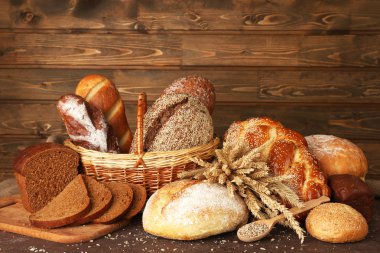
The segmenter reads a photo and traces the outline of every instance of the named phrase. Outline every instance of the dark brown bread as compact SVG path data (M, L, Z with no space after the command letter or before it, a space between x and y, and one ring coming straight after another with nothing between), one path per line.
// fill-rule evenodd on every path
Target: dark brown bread
M213 111L215 104L215 90L213 84L207 79L203 77L199 76L190 75L190 76L183 77L176 80L168 87L164 90L163 94L187 94L195 97L201 101L208 109L211 115Z
M103 215L98 218L93 220L94 223L111 223L115 221L124 215L127 211L132 201L133 197L133 193L132 189L128 184L119 182L105 182L104 184L109 188L113 196L112 205Z
M89 198L87 189L83 179L82 175L79 175L73 180L65 187L63 191L54 198L44 207L40 210L30 216L29 219L32 225L37 227L44 228L54 228L64 226L72 223L87 213L91 208L90 198Z
M77 169L79 162L79 155L71 149L59 144L51 143L41 143L29 147L22 151L15 161L14 167L15 175L20 191L23 205L25 209L32 213L38 211L43 207L62 191L75 177L78 173Z
M332 201L346 204L352 207L358 211L366 218L367 222L371 220L373 213L374 195L369 186L358 177L352 175L346 174L337 174L329 177L329 185L331 189L332 193Z
M86 176L85 181L91 202L91 210L84 216L78 219L73 225L81 225L89 222L99 217L105 213L110 207L112 203L112 196L111 192L107 187L96 180L90 177Z
M145 204L147 197L147 193L145 187L144 187L140 185L133 184L129 184L131 187L133 191L133 199L131 204L125 216L123 217L126 219L130 219L132 218L140 212L143 208Z
M144 149L148 151L165 151L185 149L205 144L212 140L213 136L213 124L212 119L206 107L198 100L191 96L183 94L173 94L169 95L164 95L157 100L148 110L144 117L144 128L143 133ZM137 151L137 133L136 131L131 148L131 154Z

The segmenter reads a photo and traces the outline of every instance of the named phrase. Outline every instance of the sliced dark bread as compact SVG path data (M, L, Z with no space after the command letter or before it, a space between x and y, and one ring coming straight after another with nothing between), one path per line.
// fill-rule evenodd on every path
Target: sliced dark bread
M29 219L32 225L37 227L44 228L52 228L64 226L72 223L87 213L91 208L91 204L87 189L82 175L78 175L64 188L62 192L55 197L44 207L38 211L30 215Z
M145 204L147 197L147 193L145 187L144 187L140 185L133 184L129 184L131 187L133 191L133 199L131 204L127 212L124 217L126 219L130 219L140 212L143 208Z
M111 223L122 217L127 211L132 201L133 197L133 190L128 184L120 182L106 182L105 185L110 189L113 196L112 205L103 215L98 218L93 220L94 223Z
M79 163L79 155L73 150L60 144L50 143L41 143L29 147L22 151L15 161L14 167L15 175L20 191L23 205L25 209L32 213L41 209L64 189L78 174L77 168Z
M112 195L110 190L103 184L99 182L93 178L86 176L85 181L89 194L91 202L91 210L84 216L80 218L74 223L71 225L81 225L89 222L99 217L105 213L110 207L112 203Z

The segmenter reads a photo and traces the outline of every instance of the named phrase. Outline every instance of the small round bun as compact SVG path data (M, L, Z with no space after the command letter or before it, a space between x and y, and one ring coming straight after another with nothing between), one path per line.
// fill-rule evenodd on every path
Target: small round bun
M308 214L306 221L306 228L308 233L319 240L332 243L341 243L359 241L365 238L368 233L368 226L364 217L357 211L353 208L347 205L338 203L327 203L316 207Z
M207 79L203 77L191 75L191 76L182 77L176 80L168 87L164 90L163 94L187 94L195 97L201 101L207 108L211 115L213 111L215 104L215 90L213 84Z
M312 135L306 137L307 142L310 150L316 157L323 171L329 176L337 174L348 174L359 177L364 180L365 176L368 171L368 165L367 160L362 150L358 146L351 142L345 139L330 135Z

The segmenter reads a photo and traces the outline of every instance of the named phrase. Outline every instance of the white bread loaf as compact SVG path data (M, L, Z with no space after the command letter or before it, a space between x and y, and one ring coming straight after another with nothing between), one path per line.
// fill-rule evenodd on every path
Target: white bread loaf
M237 194L232 198L228 196L227 188L221 185L191 180L181 180L169 184L160 189L151 196L146 205L143 215L143 226L145 231L151 234L169 239L186 240L192 240L204 238L214 235L235 230L239 227L247 223L249 212L244 202Z

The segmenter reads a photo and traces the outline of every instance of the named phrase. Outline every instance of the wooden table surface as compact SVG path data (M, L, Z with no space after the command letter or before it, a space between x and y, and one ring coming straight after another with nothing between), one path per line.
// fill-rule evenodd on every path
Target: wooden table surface
M301 245L295 234L289 230L279 226L267 237L256 243L244 243L238 240L235 232L219 235L202 240L192 241L177 241L160 238L151 235L144 232L141 221L141 215L135 218L130 225L123 229L93 241L77 244L60 244L1 231L0 232L0 252L41 252L45 253L50 252L58 253L65 252L76 252L80 253L91 252L126 252L130 253L135 252L248 252L252 253L257 252L285 252L289 253L294 252L337 252L341 253L364 252L368 253L373 252L379 252L380 244L380 214L378 211L369 225L369 234L365 240L356 243L340 244L332 244L319 241L309 236L305 240L305 242ZM380 199L376 199L374 210L380 210Z

